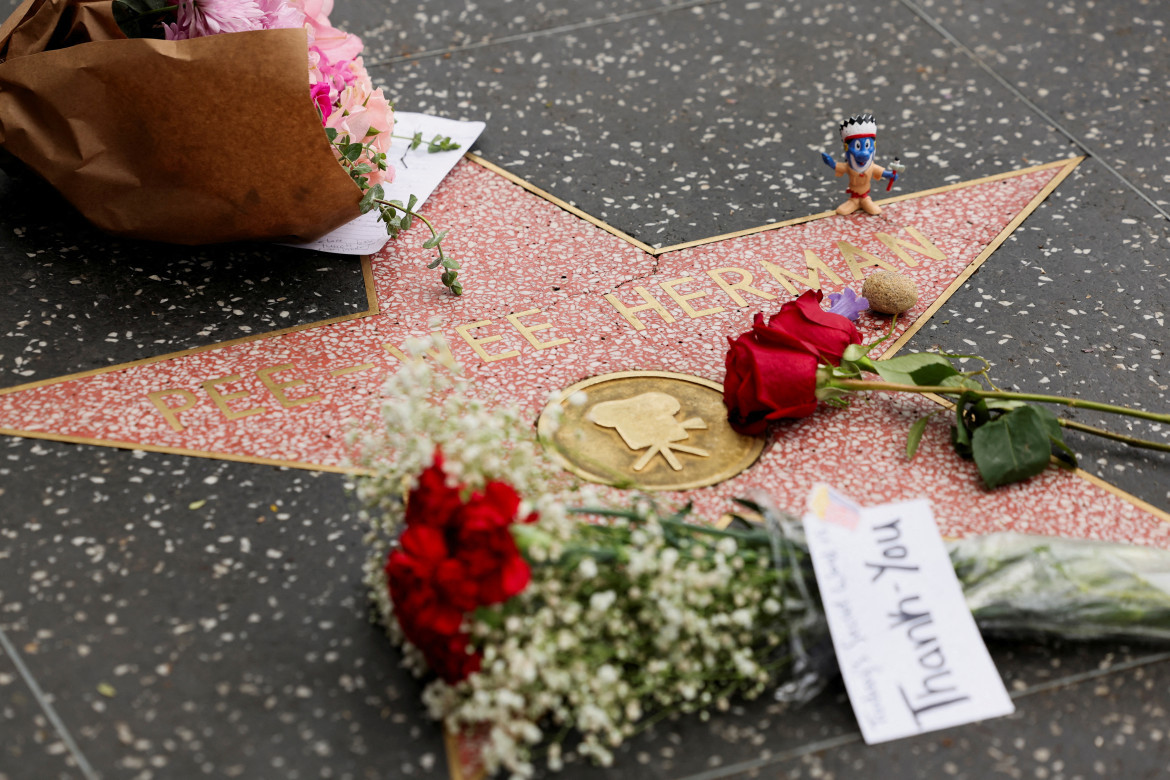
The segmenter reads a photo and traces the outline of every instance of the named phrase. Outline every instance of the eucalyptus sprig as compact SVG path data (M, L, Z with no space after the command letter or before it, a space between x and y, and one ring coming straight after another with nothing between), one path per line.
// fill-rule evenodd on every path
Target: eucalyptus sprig
M458 150L462 147L459 143L453 142L450 136L444 136L437 134L427 142L427 147L426 151L431 154L439 152ZM392 135L392 138L410 141L408 152L418 149L424 142L422 131L417 131L411 136Z
M358 206L362 215L376 208L379 210L379 221L384 222L389 236L393 239L410 228L416 218L428 228L431 237L423 243L423 249L437 249L438 257L427 265L428 269L441 268L441 282L456 296L462 295L463 287L458 278L460 263L445 254L441 245L449 231L437 231L430 221L414 210L418 198L411 194L406 205L398 200L386 200L382 184L370 186L367 175L376 169L387 170L386 153L376 151L372 146L372 141L353 142L348 135L340 135L335 128L325 128L328 141L338 150L341 164L364 194ZM450 138L436 135L428 147L428 152L448 151L460 148L459 144L451 142ZM412 137L412 150L421 144L421 132ZM377 131L371 128L371 133L376 135Z
M845 349L839 366L821 366L818 370L817 397L840 406L850 392L879 391L955 396L952 407L955 417L950 436L957 454L973 459L988 488L1020 481L1043 471L1053 459L1062 467L1076 468L1076 455L1063 439L1063 427L1119 441L1131 446L1170 452L1170 444L1139 439L1060 418L1042 403L1080 408L1170 424L1170 416L1111 404L1053 395L1003 391L989 377L990 364L980 356L939 353L917 353L874 361L868 354L880 341L870 345L854 344ZM909 432L906 450L908 459L915 455L930 418L944 409L916 419ZM954 362L964 359L980 361L982 367L963 371ZM884 381L872 381L864 378L863 373L878 374Z

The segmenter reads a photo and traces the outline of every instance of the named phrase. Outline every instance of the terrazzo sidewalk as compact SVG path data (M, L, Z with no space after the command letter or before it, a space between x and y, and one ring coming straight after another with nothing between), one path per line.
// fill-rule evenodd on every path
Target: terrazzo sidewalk
M850 281L842 240L915 275L925 293L899 349L986 355L1002 385L1167 410L1165 313L1170 302L1166 127L1170 125L1167 8L1142 1L1037 5L894 1L874 5L647 0L525 4L504 0L413 4L339 0L333 16L367 41L366 65L403 108L489 123L474 152L488 165L465 162L426 208L449 225L468 279L465 299L444 299L411 243L399 242L371 261L264 246L182 248L113 240L83 225L41 185L0 174L0 428L19 434L0 437L0 778L382 778L450 776L442 735L424 716L416 683L366 614L356 501L347 493L342 429L396 360L390 349L440 316L450 344L487 384L509 389L536 414L548 391L608 369L668 369L719 379L720 339L770 303L710 270L751 269L752 287L784 300L810 249ZM863 746L840 684L798 712L769 701L736 704L728 714L660 723L624 746L609 770L571 762L561 778L1155 777L1170 771L1166 710L1170 655L1160 648L1009 643L991 648L1018 710L1010 717L874 747ZM842 489L873 499L930 493L954 534L1017 527L1167 546L1170 466L1165 456L1071 435L1087 477L1048 475L1026 487L982 497L966 465L935 455L877 477L864 471L866 459L891 462L916 401L876 404L853 419L829 413L782 432L752 474L790 498L827 468ZM899 155L908 167L881 219L888 235L925 247L913 226L947 261L910 251L907 265L864 217L808 219L837 206L844 186L818 160L821 150L837 154L836 121L860 110L878 114L878 164ZM872 429L873 450L824 464L796 444L810 431L844 437ZM640 331L604 295L637 303L636 284L654 293L674 322L647 308ZM1074 413L1076 420L1166 442L1170 431ZM958 185L990 177L1012 189L991 207ZM762 262L788 262L789 276L772 274ZM945 424L926 437L945 452ZM551 195L552 202L520 187L513 177ZM1042 168L1084 156L1074 168ZM874 338L882 322L861 323Z

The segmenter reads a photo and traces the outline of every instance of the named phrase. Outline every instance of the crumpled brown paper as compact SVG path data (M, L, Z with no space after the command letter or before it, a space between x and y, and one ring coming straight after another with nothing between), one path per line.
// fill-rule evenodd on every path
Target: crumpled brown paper
M92 223L113 234L187 245L250 239L309 242L359 216L360 190L334 158L309 93L306 34L303 28L224 34L182 41L126 39L113 21L111 0L26 0L0 28L0 146L48 181Z

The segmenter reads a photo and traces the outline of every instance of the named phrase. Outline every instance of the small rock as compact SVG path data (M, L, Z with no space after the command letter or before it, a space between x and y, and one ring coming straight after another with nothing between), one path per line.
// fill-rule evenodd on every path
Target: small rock
M871 310L887 314L901 314L914 306L918 299L918 293L915 283L910 277L890 271L878 271L865 278L861 295L868 300Z

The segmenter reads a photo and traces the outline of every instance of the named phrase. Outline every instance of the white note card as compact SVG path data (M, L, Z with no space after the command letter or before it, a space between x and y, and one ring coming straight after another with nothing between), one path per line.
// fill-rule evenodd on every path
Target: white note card
M384 185L385 200L399 200L405 204L413 193L417 198L416 209L422 205L486 128L484 122L464 122L429 115L396 111L393 135L411 137L417 132L422 132L423 144L413 151L409 149L410 141L394 138L386 159L395 169L394 181ZM389 239L384 223L379 221L377 211L371 211L315 241L294 246L337 254L372 254L382 249ZM458 150L432 153L427 152L427 144L436 134L449 137L461 146Z
M920 500L863 508L827 486L817 484L809 499L804 525L819 588L843 678L865 742L873 744L1012 713L1015 709L974 622L935 522L929 501Z

